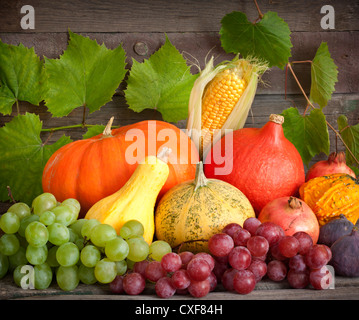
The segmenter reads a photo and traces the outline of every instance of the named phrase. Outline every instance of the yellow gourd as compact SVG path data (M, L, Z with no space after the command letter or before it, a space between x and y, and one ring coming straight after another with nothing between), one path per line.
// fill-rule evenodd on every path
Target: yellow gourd
M167 163L168 157L171 150L165 147L159 151L158 156L148 156L139 164L130 178L122 188L113 194L95 203L86 214L85 218L90 219L94 218L98 220L102 223L108 224L114 227L118 234L122 226L129 220L138 220L144 227L144 239L149 245L152 242L154 233L154 209L157 197L162 187L165 183L169 174L169 169Z
M254 209L249 201L241 191L227 182L215 179L207 179L203 172L203 165L201 161L197 165L196 176L194 180L182 183L170 189L161 199L156 210L155 217L156 237L169 243L173 248L183 243L185 243L180 250L188 250L193 252L208 251L207 240L216 233L221 232L226 225L232 223L237 223L242 226L244 221L250 217L255 217ZM202 239L203 241L191 242Z
M359 180L358 180L347 174L336 173L323 176L317 177L310 180L302 185L299 190L300 196L311 208L317 217L320 225L323 225L343 214L348 220L355 224L359 218Z

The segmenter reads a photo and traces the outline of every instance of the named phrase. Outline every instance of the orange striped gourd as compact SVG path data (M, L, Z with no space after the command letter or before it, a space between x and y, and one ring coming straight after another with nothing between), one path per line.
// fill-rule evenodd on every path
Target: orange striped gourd
M359 180L358 180L347 174L337 173L315 178L312 179L302 185L299 190L301 199L303 199L311 208L316 215L320 225L323 225L343 214L350 221L355 224L359 217Z
M225 133L225 129L230 129L235 130L243 127L256 92L259 76L267 69L266 65L253 60L236 58L231 61L227 61L213 67L213 57L201 72L193 87L190 98L189 105L189 115L187 126L188 133L198 148L202 157L206 154L213 143Z

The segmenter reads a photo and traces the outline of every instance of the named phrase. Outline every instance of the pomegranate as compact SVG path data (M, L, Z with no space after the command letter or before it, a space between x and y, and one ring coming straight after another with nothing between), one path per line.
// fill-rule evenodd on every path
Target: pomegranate
M296 195L301 184L305 183L305 177L304 166L300 155L295 147L284 135L282 125L284 121L284 117L277 115L271 115L269 121L261 128L245 128L237 130L233 132L233 153L229 149L225 136L215 144L207 156L205 162L205 175L209 178L215 178L226 181L235 186L243 192L250 201L257 214L258 214L267 203L279 197ZM232 170L223 170L229 164L233 164ZM216 159L222 159L221 165L216 163ZM220 170L226 171L219 175Z
M258 217L261 222L271 222L281 226L286 236L291 236L298 232L305 232L310 235L313 241L313 245L317 243L319 235L319 224L315 215L309 206L303 201L295 197L282 197L271 201L263 208Z
M346 165L346 158L344 152L334 152L329 155L328 160L319 161L312 165L308 171L306 175L306 181L309 181L310 179L335 173L341 173L348 174L356 178L356 176L354 172L351 168Z

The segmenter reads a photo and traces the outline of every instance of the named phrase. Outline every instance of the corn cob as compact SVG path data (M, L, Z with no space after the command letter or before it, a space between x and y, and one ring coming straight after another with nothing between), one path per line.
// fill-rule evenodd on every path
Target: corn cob
M234 108L246 87L246 81L238 76L236 72L232 69L226 69L219 73L206 87L202 101L202 146L212 142L214 130L221 129L223 125Z
M233 61L223 63L213 68L213 58L209 62L196 81L192 90L189 105L189 118L187 124L188 135L193 139L199 150L202 160L214 142L223 135L224 130L221 131L219 135L215 135L218 130L222 129L231 129L235 130L243 127L253 100L256 91L258 80L258 75L266 70L266 66L258 63L236 57Z

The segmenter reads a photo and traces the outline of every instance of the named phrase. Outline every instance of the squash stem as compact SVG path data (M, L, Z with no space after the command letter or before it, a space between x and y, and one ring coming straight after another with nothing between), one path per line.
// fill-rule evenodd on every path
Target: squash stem
M207 185L208 179L205 177L203 169L203 162L201 161L197 163L196 168L195 178L194 182L195 186L195 191L199 188Z
M111 137L112 136L111 132L112 133L111 129L114 118L113 116L112 116L106 126L103 132L103 136L107 137Z
M172 151L172 149L167 147L164 147L158 152L157 157L158 159L166 163L168 162L169 156Z

